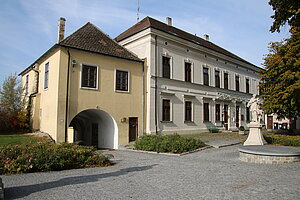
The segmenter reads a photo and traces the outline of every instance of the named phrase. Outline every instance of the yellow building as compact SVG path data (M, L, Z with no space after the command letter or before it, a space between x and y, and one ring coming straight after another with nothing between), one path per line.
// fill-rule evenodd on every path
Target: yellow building
M88 23L63 40L65 19L60 18L59 23L58 42L39 58L30 66L21 73L26 95L31 102L32 128L47 133L57 142L79 142L86 145L92 145L102 148L113 148L117 149L120 144L126 144L137 139L137 136L142 134L143 124L143 62L136 56L115 42L104 33L91 23Z

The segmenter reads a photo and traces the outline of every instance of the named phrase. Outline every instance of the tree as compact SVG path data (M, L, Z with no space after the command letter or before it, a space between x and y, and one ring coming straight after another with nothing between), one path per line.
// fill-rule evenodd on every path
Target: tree
M300 115L300 28L296 27L290 30L291 34L291 37L281 42L274 42L270 44L269 49L269 53L264 59L264 65L266 70L261 73L262 82L259 87L262 88L262 93L261 95L265 102L262 104L262 108L265 112L269 114L274 113L278 115L278 117L284 117L291 118L296 117Z
M0 88L0 130L5 131L10 131L22 128L27 128L26 119L25 100L26 99L22 97L23 93L23 90L21 82L18 78L16 74L12 74L7 77Z
M280 28L287 23L292 29L295 27L300 27L300 14L299 16L300 10L300 1L298 0L270 0L269 3L272 7L274 11L274 15L270 17L274 19L273 24L270 29L271 32L276 32L274 31L280 32Z

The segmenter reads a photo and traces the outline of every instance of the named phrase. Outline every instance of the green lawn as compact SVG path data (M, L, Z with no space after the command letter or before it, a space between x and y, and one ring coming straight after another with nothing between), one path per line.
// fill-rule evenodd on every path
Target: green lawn
M27 136L23 134L0 134L0 146L7 145L20 145L24 143L33 142L37 142L40 140L31 136Z

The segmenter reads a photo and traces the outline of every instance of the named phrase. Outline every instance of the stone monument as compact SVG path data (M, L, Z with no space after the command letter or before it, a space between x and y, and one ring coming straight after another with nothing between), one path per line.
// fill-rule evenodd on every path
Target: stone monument
M268 143L264 140L264 138L262 134L262 127L261 120L262 122L263 113L260 107L261 100L257 96L256 94L253 94L252 98L250 100L247 105L250 109L252 116L251 122L247 125L250 129L249 135L247 139L244 143L244 145L263 145Z

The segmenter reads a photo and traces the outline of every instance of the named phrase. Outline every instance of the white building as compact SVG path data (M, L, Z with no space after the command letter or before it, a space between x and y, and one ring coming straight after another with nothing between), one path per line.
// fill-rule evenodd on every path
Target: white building
M167 18L167 23L163 23L152 18L147 17L142 20L118 36L115 40L139 56L139 58L145 59L145 98L144 100L146 113L145 120L145 133L151 133L166 134L170 133L189 134L200 132L215 128L229 130L237 130L238 127L243 126L247 128L247 124L250 119L250 113L246 106L252 94L258 94L259 75L260 68L254 65L209 41L209 36L206 34L204 39L183 31L172 26L172 22L171 18Z

